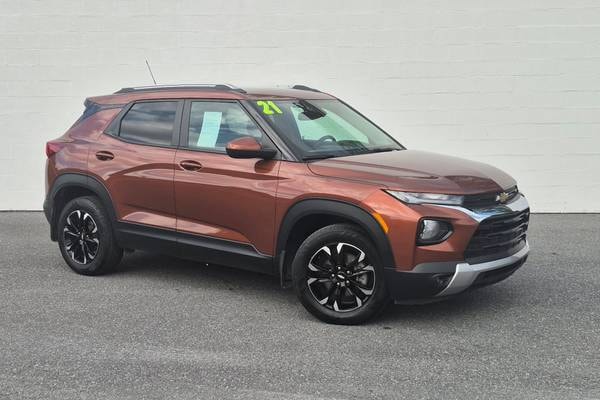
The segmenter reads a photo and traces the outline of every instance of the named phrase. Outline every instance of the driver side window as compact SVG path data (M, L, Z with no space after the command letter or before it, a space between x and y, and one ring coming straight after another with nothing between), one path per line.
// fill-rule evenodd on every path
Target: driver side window
M226 144L235 139L246 136L260 138L263 134L238 103L232 102L198 101L193 101L191 104L188 137L188 148L195 149L216 150L225 152Z

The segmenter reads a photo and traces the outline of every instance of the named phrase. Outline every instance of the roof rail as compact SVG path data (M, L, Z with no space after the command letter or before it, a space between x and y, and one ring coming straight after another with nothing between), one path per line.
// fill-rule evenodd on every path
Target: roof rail
M207 89L211 90L234 91L242 93L246 93L246 91L240 88L233 85L227 84L175 84L173 85L154 85L150 86L128 87L123 88L114 93L115 94L149 91L183 90L192 90Z
M297 84L293 86L292 85L292 89L303 90L316 92L320 92L320 90L306 86L307 85L301 85Z

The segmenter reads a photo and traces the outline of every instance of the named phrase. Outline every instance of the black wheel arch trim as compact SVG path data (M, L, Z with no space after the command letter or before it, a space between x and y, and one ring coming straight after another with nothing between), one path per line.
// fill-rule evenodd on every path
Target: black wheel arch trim
M365 231L372 240L378 252L382 262L385 267L391 267L395 265L393 254L389 240L387 236L375 218L362 208L354 204L338 200L324 199L305 199L296 203L289 208L280 226L277 240L276 253L281 258L294 227L296 223L306 216L314 215L325 214L346 219L356 224ZM280 273L283 277L284 272L282 264L280 264Z
M44 202L44 211L47 219L50 224L51 232L51 240L56 241L57 237L56 227L58 215L61 211L55 209L55 201L57 196L63 189L72 188L80 188L88 190L95 194L101 201L105 209L109 213L110 221L114 223L117 219L110 194L104 185L99 180L92 176L78 173L64 173L56 177L48 193Z

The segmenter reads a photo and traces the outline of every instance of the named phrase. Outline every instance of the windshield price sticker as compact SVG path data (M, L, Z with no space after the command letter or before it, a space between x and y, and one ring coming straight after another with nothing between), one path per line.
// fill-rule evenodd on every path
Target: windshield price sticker
M262 100L255 103L260 107L262 107L262 110L263 114L267 115L282 114L282 112L280 108L272 101L262 101Z

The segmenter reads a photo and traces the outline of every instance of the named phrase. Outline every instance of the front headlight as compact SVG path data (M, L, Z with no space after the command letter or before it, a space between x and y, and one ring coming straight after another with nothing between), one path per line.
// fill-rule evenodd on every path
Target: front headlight
M453 205L462 205L464 197L465 196L443 194L425 193L404 192L400 191L386 190L386 192L401 201L408 204L430 204Z

